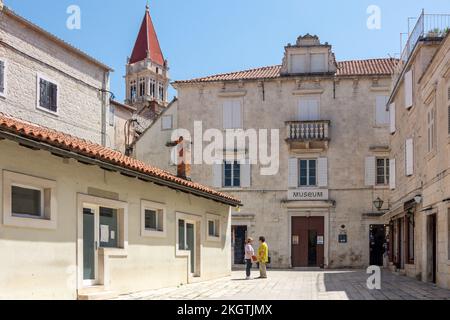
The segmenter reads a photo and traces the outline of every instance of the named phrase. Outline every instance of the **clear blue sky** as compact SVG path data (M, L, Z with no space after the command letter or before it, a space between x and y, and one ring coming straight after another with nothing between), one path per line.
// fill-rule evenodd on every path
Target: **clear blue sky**
M400 33L407 32L407 17L417 17L423 7L427 13L450 13L450 0L261 0L150 0L151 13L165 57L169 60L172 80L176 80L261 66L281 64L284 46L289 42L294 43L298 35L308 33L319 35L322 41L331 43L338 60L398 56ZM115 69L111 82L112 90L120 101L124 98L124 76L126 59L130 55L145 9L146 0L5 0L6 5L21 15L60 37ZM82 30L66 29L67 7L73 4L80 5L82 16ZM378 5L381 9L381 30L369 30L366 26L368 15L366 11L369 5Z

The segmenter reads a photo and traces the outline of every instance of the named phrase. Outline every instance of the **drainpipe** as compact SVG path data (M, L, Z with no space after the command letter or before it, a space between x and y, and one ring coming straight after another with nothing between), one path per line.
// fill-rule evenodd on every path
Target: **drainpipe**
M109 108L109 104L110 104L108 96L109 92L109 71L105 71L103 78L102 89L102 102L101 123L101 145L105 147L106 147L106 136L107 120L107 116Z

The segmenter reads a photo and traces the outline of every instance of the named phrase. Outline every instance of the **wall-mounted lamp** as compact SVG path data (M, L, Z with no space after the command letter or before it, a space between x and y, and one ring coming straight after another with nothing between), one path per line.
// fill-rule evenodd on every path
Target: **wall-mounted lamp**
M415 200L416 204L420 204L422 202L423 198L421 195L418 195L414 197L414 202Z
M373 201L373 204L375 208L379 211L381 211L382 207L383 207L384 201L378 197L377 198L377 199Z

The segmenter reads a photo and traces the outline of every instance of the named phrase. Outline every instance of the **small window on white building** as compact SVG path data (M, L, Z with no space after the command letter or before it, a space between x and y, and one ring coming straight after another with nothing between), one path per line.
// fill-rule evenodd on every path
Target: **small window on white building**
M242 105L241 100L229 100L224 102L222 107L223 119L223 129L239 129L243 128L242 115Z
M58 86L55 82L48 79L42 76L38 76L37 79L38 83L37 86L38 90L37 99L38 99L37 103L37 107L42 110L53 113L57 113L58 109Z
M207 239L210 241L215 241L220 240L221 233L221 229L220 216L209 214L207 216Z
M6 96L6 61L0 59L0 96Z
M326 55L323 53L313 53L315 54L311 54L311 72L314 73L318 73L325 72L326 70Z
M144 237L166 237L166 208L164 204L143 200L141 202L141 235Z
M169 130L173 129L173 119L172 115L164 115L166 116L162 116L161 120L162 130Z
M3 171L3 193L4 200L3 215L4 225L31 228L56 229L56 195L55 197L56 182L49 180L6 171Z
M384 186L389 185L390 169L390 160L387 158L377 158L376 161L376 185L380 186Z
M300 159L299 162L299 180L298 185L301 187L313 187L317 186L317 160L315 159Z
M387 112L387 103L390 97L386 96L377 96L376 99L376 125L387 125L390 123L389 112L388 110Z
M436 110L434 106L434 102L432 102L432 105L427 112L427 151L429 152L433 151L436 145L436 134L437 136L436 129Z

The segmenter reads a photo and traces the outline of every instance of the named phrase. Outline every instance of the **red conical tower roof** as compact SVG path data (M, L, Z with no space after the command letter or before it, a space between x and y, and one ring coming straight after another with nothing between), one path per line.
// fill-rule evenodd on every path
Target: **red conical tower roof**
M143 60L147 58L147 53L149 53L150 59L153 62L162 66L164 66L164 58L159 43L158 39L149 11L149 7L147 4L145 15L130 59L130 64L138 62Z

